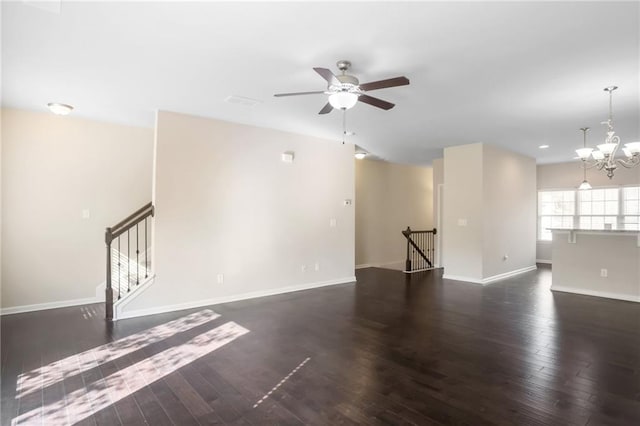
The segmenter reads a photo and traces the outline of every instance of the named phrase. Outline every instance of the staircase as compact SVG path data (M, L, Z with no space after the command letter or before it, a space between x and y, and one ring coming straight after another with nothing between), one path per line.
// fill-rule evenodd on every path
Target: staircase
M153 204L150 202L115 225L105 229L105 240L107 251L105 298L106 319L110 321L114 320L114 306L128 298L147 281L152 278L150 250L150 222L155 214Z
M139 255L139 261L134 258L128 257L127 252L123 253L112 247L111 273L113 294L115 303L125 297L153 275L151 272L151 264L150 249L142 250Z

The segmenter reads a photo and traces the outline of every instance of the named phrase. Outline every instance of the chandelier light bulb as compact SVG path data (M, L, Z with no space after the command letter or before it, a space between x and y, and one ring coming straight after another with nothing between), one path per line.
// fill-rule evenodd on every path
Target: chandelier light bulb
M625 144L626 149L627 149L633 154L635 154L640 153L640 142L633 142Z
M611 155L614 151L616 149L617 145L616 143L603 143L605 144L601 144L597 145L598 149L606 156L607 156Z
M584 160L588 159L591 155L593 151L593 149L591 148L579 148L581 149L577 149L576 152L579 158Z
M585 178L578 188L580 190L588 190L592 189L592 187L586 179Z

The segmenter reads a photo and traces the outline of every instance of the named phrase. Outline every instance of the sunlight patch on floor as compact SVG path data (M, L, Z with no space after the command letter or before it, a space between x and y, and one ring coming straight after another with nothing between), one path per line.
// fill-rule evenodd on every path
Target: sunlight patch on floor
M198 326L218 318L220 315L210 310L203 310L198 312L129 336L125 338L94 348L79 354L74 355L20 375L17 382L16 398L22 398L28 394L58 382L70 375L76 375L105 363L129 354L149 345Z
M172 347L105 377L82 388L71 392L61 399L20 415L12 420L12 426L23 424L36 424L51 425L74 424L127 397L144 387L158 380L184 366L204 356L250 331L234 322L228 322L218 327L203 333L178 346ZM92 368L89 351L77 357L79 365L88 365ZM69 360L65 366L73 363Z

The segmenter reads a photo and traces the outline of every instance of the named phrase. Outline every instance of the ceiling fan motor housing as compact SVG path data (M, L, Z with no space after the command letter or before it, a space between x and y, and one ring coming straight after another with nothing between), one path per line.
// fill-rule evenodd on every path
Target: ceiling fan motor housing
M335 76L340 83L341 84L329 84L328 91L333 93L338 92L343 92L360 93L359 86L359 81L356 77L349 75L343 75L345 74Z

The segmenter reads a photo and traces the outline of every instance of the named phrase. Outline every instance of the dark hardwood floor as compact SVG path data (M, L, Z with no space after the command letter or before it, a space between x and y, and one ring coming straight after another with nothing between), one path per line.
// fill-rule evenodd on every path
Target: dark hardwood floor
M357 271L358 283L207 307L220 317L199 309L121 321L109 328L103 319L103 306L93 305L2 317L2 425L73 423L91 425L292 424L395 424L640 425L640 304L549 292L551 270L544 268L484 287L442 279L440 270L415 274L409 280L401 272L372 268ZM154 341L142 332L156 326Z

